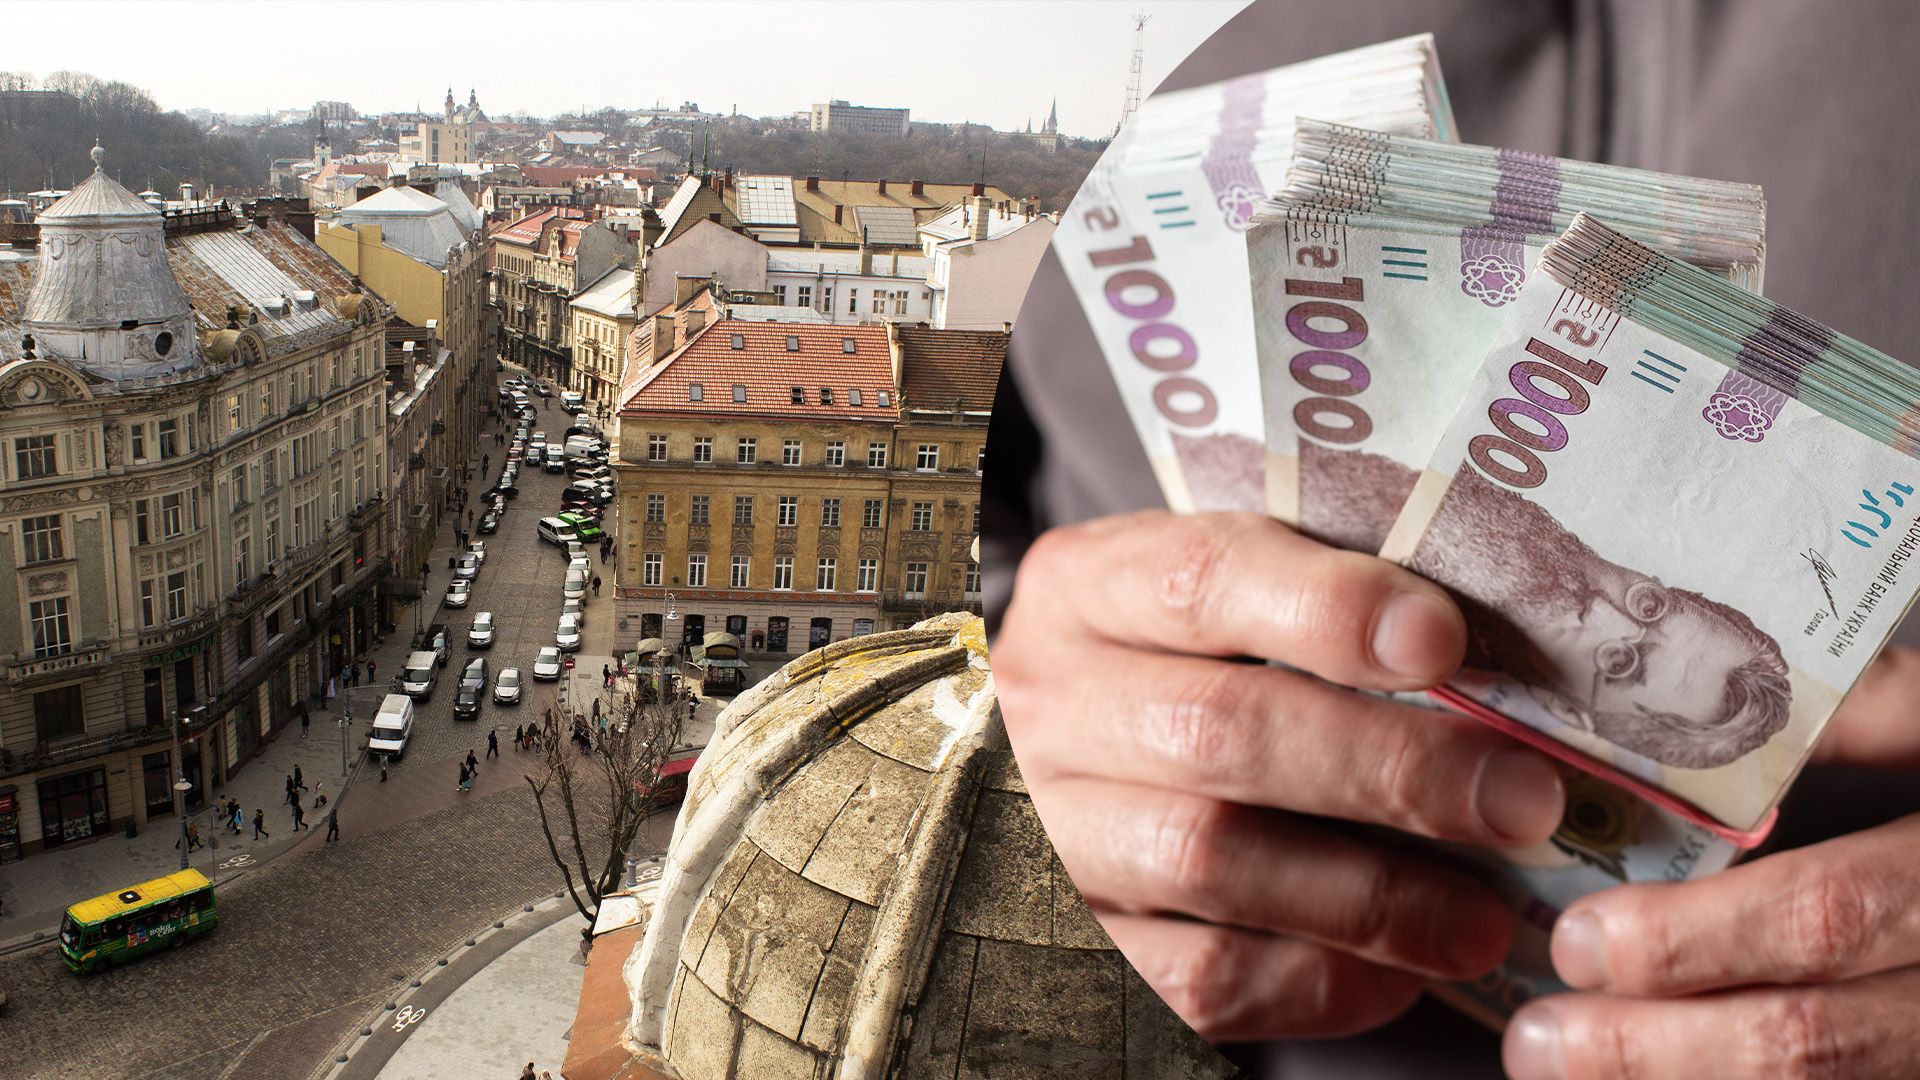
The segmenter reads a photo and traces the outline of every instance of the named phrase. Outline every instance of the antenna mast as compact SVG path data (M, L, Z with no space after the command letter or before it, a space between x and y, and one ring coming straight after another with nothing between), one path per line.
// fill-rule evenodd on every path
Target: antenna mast
M1144 12L1138 12L1133 16L1134 26L1134 40L1130 61L1128 83L1119 122L1114 130L1116 135L1131 115L1138 109L1142 95L1142 83L1144 40L1144 27L1152 17Z

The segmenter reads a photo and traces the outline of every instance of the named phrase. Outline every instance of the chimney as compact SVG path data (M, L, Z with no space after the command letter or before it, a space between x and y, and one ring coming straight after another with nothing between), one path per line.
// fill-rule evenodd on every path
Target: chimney
M812 192L819 192L819 176L807 176L805 179L805 190Z
M657 362L672 351L674 338L674 320L671 314L663 313L653 316L650 349L650 362Z
M694 276L675 276L675 293L673 307L677 309L685 305L707 287L712 279L708 277Z
M733 169L731 166L727 166L724 171L723 182L723 187L729 189L734 187Z
M872 251L863 241L859 248L859 268L861 276L870 276L872 272Z
M910 180L910 194L914 197L922 197L924 194L924 181L919 179Z
M708 215L708 220L715 223L721 223L721 214L717 212L713 212Z
M969 238L978 242L988 238L990 224L991 200L983 196L976 195L971 199L972 213L969 229Z
M689 340L706 326L707 310L700 308L693 308L685 311L685 331Z
M975 197L984 196L985 188L984 182L974 182L971 188L971 195Z
M834 222L837 226L843 224L844 205L836 203L834 209Z
M887 192L887 182L884 178L877 181L877 193L884 196Z

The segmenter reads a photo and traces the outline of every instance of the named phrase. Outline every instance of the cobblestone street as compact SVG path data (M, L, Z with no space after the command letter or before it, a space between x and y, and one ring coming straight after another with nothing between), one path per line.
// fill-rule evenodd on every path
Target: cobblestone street
M493 921L562 889L523 776L536 760L512 748L513 727L538 717L559 684L531 683L520 707L485 705L477 723L454 721L451 706L460 669L471 656L488 657L489 681L504 666L518 667L529 681L534 652L553 641L564 555L533 535L538 517L555 512L565 477L525 468L499 532L486 539L489 551L466 610L442 610L452 530L444 528L420 622L446 622L455 643L431 700L418 703L414 738L384 784L369 763L343 795L337 789L339 735L334 716L351 699L351 750L357 758L371 716L415 627L411 613L381 650L379 683L350 690L315 716L309 740L292 725L230 783L247 807L266 805L271 842L222 837L218 931L177 950L83 979L68 973L51 941L0 955L0 984L12 1001L0 1029L0 1074L11 1080L31 1078L299 1078L325 1071L340 1040L359 1029L390 993ZM51 928L61 905L173 868L168 819L133 840L115 837L6 866L12 895L0 939ZM341 844L324 845L325 811L308 808L309 833L291 834L287 806L269 801L296 760L340 799ZM572 696L581 712L615 643L612 603L591 603ZM478 652L465 647L465 629L479 610L496 614L497 645ZM642 831L640 852L662 850L673 825L670 807ZM457 763L470 749L485 760L472 792L457 791ZM557 438L570 421L557 409L543 409L533 426ZM500 759L484 759L489 728L501 733ZM502 452L487 437L482 444L497 472ZM201 852L193 864L210 868L215 853ZM702 702L703 722L720 703Z

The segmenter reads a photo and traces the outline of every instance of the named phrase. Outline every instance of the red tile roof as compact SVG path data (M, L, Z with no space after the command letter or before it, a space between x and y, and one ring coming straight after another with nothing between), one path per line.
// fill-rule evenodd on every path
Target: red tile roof
M592 223L580 217L580 210L567 207L547 207L496 228L489 233L489 238L502 240L530 248L538 247L550 223L558 219L556 227L560 232L560 257L562 261L572 261L578 245L580 233Z
M602 175L610 171L610 166L544 166L522 165L519 170L531 182L538 186L569 186L574 180L591 178Z
M895 328L902 350L902 403L905 408L948 411L957 406L964 411L985 413L991 411L1010 336L1006 331L947 330L901 327Z
M889 423L899 420L886 328L875 326L846 327L725 320L709 325L659 363L644 371L622 407L623 417L667 414L705 416L746 415L771 418ZM733 386L746 387L746 403L734 402ZM690 400L693 383L702 386L702 401ZM822 404L821 389L830 389L832 404ZM861 404L852 406L849 391L859 390ZM788 338L798 339L799 351L788 351ZM802 403L792 402L795 387L801 390ZM742 348L731 346L737 336Z

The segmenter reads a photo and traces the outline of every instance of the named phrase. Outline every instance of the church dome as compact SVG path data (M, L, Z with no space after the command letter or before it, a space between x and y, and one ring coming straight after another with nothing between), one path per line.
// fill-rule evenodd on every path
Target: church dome
M633 1009L626 1036L644 1073L686 1080L779 1076L862 1078L1218 1076L1232 1069L1155 997L1107 938L1052 853L1007 746L979 619L956 613L905 630L846 639L797 659L740 697L725 713L691 780L642 942L626 964Z
M39 343L41 355L85 369L104 378L121 379L169 373L198 363L189 302L173 275L166 255L164 215L106 175L100 167L105 152L97 145L91 153L97 167L92 175L37 216L40 251L35 283L22 308L20 323Z

